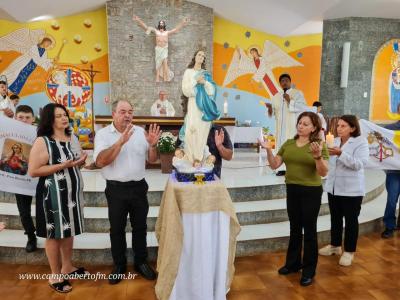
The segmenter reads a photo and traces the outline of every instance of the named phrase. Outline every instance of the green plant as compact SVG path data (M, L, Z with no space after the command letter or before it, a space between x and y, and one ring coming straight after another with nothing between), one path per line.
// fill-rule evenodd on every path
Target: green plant
M157 148L160 154L161 153L170 153L174 151L176 147L175 146L177 138L170 132L164 132L159 139L157 144Z
M263 133L264 135L268 135L270 130L269 127L263 127Z

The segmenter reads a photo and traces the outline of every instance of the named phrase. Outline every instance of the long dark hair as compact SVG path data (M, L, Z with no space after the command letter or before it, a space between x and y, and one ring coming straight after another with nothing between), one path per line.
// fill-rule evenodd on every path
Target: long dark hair
M40 115L40 120L37 131L37 136L42 136L51 137L54 133L53 124L54 126L55 116L55 112L56 108L61 108L66 114L69 120L69 114L67 110L63 105L56 103L50 103L43 107L43 108ZM66 128L65 129L65 133L67 136L71 136L71 131L70 127Z
M197 54L201 51L204 52L204 50L203 50L199 49L201 50L197 50L194 55L191 61L187 67L188 68L194 68L195 64L195 58ZM201 67L203 70L206 70L206 57L205 56L202 64Z
M157 28L158 30L163 29L165 32L166 30L166 24L165 20L160 20L158 23ZM161 23L162 21L164 25L162 26L161 27Z
M312 123L315 128L315 131L311 132L310 136L309 137L310 142L319 142L321 141L320 137L320 133L322 126L321 127L321 122L319 117L316 113L307 111L300 114L297 120L296 127L296 129L300 121L303 117L309 117ZM299 136L297 133L294 138L295 140L299 138Z
M354 131L350 133L350 136L355 137L357 137L361 135L361 131L359 123L357 117L354 115L343 115L338 119L342 120L347 123L350 127L355 129Z
M250 53L253 51L255 51L259 57L262 57L259 53L257 48L252 48L250 49Z

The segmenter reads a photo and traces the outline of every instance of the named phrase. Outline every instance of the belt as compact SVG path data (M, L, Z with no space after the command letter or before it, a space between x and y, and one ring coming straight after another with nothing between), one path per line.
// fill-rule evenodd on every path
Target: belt
M119 186L136 186L141 185L145 183L145 179L143 178L142 180L138 181L130 181L124 182L112 180L106 180L106 183L110 185Z

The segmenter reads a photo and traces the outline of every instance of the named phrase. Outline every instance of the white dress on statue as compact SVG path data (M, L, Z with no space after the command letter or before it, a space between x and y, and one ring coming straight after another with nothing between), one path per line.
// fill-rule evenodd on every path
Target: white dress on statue
M195 87L197 84L197 77L202 70L198 71L191 69L186 69L186 70L183 76L182 87L183 94L188 97L187 114L185 118L185 132L184 149L187 159L192 162L195 160L203 161L205 145L206 146L210 128L211 126L211 122L202 120L203 112L198 107L196 103L196 94ZM213 86L210 82L206 81L205 86L206 93L211 96L216 92Z

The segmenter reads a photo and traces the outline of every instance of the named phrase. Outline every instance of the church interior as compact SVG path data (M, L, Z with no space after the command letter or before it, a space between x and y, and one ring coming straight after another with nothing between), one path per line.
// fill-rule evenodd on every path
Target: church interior
M3 98L13 104L13 120L4 117L10 109L0 106L0 299L98 299L165 300L348 299L373 300L400 299L400 218L398 205L400 192L400 0L249 0L132 0L40 1L2 0L0 7L0 84L7 88ZM28 152L36 147L36 127L16 126L19 106L30 106L39 134L48 103L63 106L68 118L68 127L79 150L70 149L76 161L85 152L85 160L77 169L82 187L80 201L84 230L75 236L69 253L75 266L83 266L93 277L59 282L59 287L45 276L50 274L49 233L54 228L46 213L47 236L29 236L15 193L29 195L29 216L39 229L39 202L38 190L41 183L55 196L42 175L32 176L31 167L35 158ZM137 216L129 212L128 225L122 232L126 253L124 274L135 276L113 283L105 277L116 263L111 207L110 186L123 187L112 168L125 167L124 173L134 172L131 159L102 164L114 155L113 144L106 134L118 134L115 145L126 136L119 149L142 158L146 189L145 242L149 264L158 274L157 280L150 280L137 269ZM315 190L321 188L314 223L310 225L311 199L301 191ZM125 102L132 109L122 117L129 121L130 135L117 127L120 109ZM75 223L59 220L64 233L76 228L75 202L69 202L65 209L75 216ZM313 126L307 146L299 145L307 126ZM299 257L289 266L290 252L297 247ZM351 207L347 203L337 208L338 199L359 202ZM350 141L345 138L343 126L350 128ZM14 172L13 156L22 162ZM139 134L147 145L141 153ZM66 179L66 187L73 188L74 179ZM22 155L16 156L14 146L19 145ZM98 151L101 137L107 146ZM62 250L58 264L64 263L65 254ZM298 147L290 153L290 140ZM313 124L301 122L305 118Z

